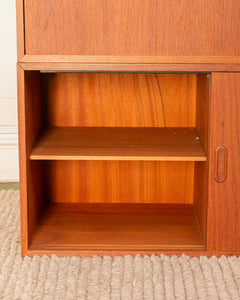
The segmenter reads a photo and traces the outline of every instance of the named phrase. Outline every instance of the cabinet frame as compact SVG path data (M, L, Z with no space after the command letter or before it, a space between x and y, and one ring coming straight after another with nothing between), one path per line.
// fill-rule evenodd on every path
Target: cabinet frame
M181 255L183 252L191 256L209 255L240 255L239 228L240 210L239 206L240 188L240 183L238 179L240 171L238 167L232 164L237 161L237 156L240 151L240 145L238 135L239 130L237 122L230 124L232 116L240 116L240 107L238 103L240 92L237 87L240 83L240 55L226 56L222 55L212 56L154 56L128 55L124 56L116 55L26 55L25 32L24 0L16 0L17 17L18 61L17 67L18 77L18 102L19 136L20 192L21 216L21 237L22 255L49 255L56 254L60 256L84 255L98 255L151 254L156 254ZM168 72L179 73L183 72L210 73L212 77L209 87L209 117L199 122L200 127L207 121L209 130L208 138L202 141L209 151L206 176L202 183L205 188L196 190L203 198L208 197L207 207L199 201L197 208L199 214L204 215L203 222L198 221L202 231L206 233L206 248L198 250L181 250L175 249L130 251L126 249L116 250L67 250L62 249L46 250L31 249L31 239L40 211L42 194L41 185L35 191L36 183L42 181L38 175L41 167L36 163L29 160L31 150L40 131L41 123L39 119L31 120L31 111L40 109L37 100L31 108L25 101L27 97L41 93L36 84L39 70L60 72L62 71L93 72ZM226 148L226 171L229 176L221 182L216 182L216 149L222 146ZM26 83L31 81L32 89L26 89ZM231 105L224 106L224 101L228 101L230 95ZM221 218L226 226L220 230ZM204 111L206 107L201 104L199 109ZM221 214L220 217L216 215L218 207ZM26 76L28 71L33 71L31 76ZM233 217L229 219L226 212ZM234 136L234 142L229 138ZM238 28L240 24L233 24ZM31 131L26 130L32 126ZM203 172L200 167L198 172ZM195 182L195 187L200 183ZM221 92L224 96L221 99ZM235 0L231 2L237 4ZM221 124L225 123L225 127Z

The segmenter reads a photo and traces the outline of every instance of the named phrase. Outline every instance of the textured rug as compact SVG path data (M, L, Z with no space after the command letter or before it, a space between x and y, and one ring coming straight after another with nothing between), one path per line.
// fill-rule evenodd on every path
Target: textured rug
M70 257L59 258L55 256L50 257L20 257L19 191L2 190L0 194L0 299L90 299L94 300L121 299L125 300L132 299L140 300L165 299L240 299L240 259L236 257L211 257L191 258L185 255L178 257L174 256L170 257L164 255L160 256L117 256L113 258L107 256L103 258L98 257L88 258Z

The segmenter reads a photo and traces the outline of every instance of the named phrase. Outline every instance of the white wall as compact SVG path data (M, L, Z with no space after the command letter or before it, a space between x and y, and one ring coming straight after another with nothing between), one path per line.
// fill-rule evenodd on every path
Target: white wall
M15 4L15 0L0 0L0 42L1 40L0 49L0 181L18 181L18 147L17 124L17 98L16 75L16 63L17 59L16 50L16 27Z

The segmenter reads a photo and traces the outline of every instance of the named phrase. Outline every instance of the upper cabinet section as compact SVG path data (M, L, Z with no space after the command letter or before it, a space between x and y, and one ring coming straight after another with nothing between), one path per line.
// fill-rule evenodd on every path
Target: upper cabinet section
M105 0L24 0L25 40L25 55L82 55L125 56L240 56L240 45L239 41L240 31L240 0L173 0L169 1L163 0L123 0L119 1Z

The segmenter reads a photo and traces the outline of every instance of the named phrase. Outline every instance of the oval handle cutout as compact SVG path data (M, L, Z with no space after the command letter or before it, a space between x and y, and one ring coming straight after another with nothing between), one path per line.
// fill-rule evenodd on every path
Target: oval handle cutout
M219 146L216 150L216 154L215 171L215 180L219 183L223 183L227 178L227 167L228 151L226 147L224 146Z

